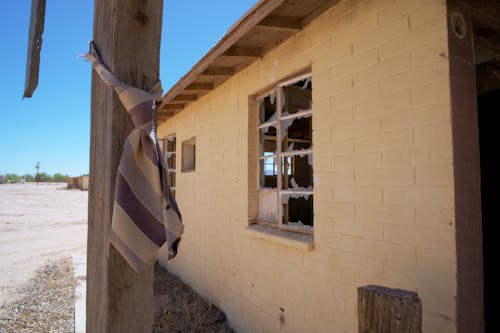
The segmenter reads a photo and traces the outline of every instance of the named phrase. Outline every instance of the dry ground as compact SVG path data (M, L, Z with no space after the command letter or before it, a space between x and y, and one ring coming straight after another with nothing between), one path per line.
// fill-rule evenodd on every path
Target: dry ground
M0 305L4 304L7 300L11 301L18 296L16 290L34 276L35 271L48 261L70 256L86 254L87 220L87 210L88 192L77 190L66 190L66 183L42 184L26 183L28 184L0 184Z
M74 332L74 303L75 285L76 281L74 277L72 263L70 258L65 258L55 261L50 261L38 270L33 278L20 288L17 289L17 296L16 301L0 306L0 333L51 332L69 333Z
M234 331L228 326L225 315L216 307L206 302L179 279L165 270L160 265L156 264L155 269L154 291L155 297L155 320L153 329L153 333L182 333L186 332L195 333L233 333Z
M2 184L0 191L0 333L37 332L59 332L64 333L73 331L74 292L75 282L70 255L86 255L87 213L88 192L77 190L66 190L66 184ZM153 333L232 333L233 331L227 324L225 315L214 306L207 303L180 280L157 265L155 269L155 320Z

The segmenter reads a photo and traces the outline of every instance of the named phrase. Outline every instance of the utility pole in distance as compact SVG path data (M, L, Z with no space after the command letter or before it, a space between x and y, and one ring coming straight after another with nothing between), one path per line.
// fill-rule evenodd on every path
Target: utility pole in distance
M39 180L40 182L40 176L39 174L40 164L38 160L37 163L35 166L35 167L37 171L35 176L35 180L38 185Z

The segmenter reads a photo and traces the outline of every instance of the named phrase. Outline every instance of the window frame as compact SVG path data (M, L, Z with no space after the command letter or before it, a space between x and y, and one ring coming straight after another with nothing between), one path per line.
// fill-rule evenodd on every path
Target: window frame
M169 185L173 195L175 197L177 178L176 180L177 170L177 138L175 133L164 137L163 142L164 147L163 148L165 164L167 167L167 171L168 175L171 175L174 180L175 185L173 187L169 180ZM168 161L169 157L173 157L173 168L169 167ZM174 141L174 147L172 151L169 147L169 142Z
M302 195L307 198L313 196L314 183L312 183L310 190L292 190L283 188L283 178L286 172L282 171L282 158L304 155L309 155L313 156L312 141L312 127L311 130L311 146L307 149L287 151L282 150L283 138L281 130L281 124L282 120L297 119L308 117L312 120L313 110L311 92L311 106L309 109L300 111L282 116L282 109L284 104L282 102L282 89L285 87L307 79L312 80L312 72L310 71L304 73L283 81L279 82L272 87L256 97L257 112L254 113L257 118L257 175L256 179L257 185L257 198L259 197L259 192L265 191L276 192L277 197L275 217L275 222L266 221L259 218L259 205L262 203L257 199L257 213L255 223L265 225L284 230L308 234L313 234L314 230L314 221L312 226L294 226L283 222L282 218L284 213L283 209L282 195ZM260 184L261 172L260 163L270 158L275 159L277 173L276 188L265 188ZM272 155L267 155L266 152L261 150L261 130L272 126L276 127L276 152ZM276 113L276 117L272 120L265 121L261 124L260 113L260 105L261 101L274 93L275 95ZM294 165L289 166L293 175L294 172ZM314 170L311 174L314 175Z
M191 173L196 171L196 137L194 136L190 138L181 142L181 173ZM191 148L192 150L192 156L186 156L187 153L191 154ZM192 162L192 166L187 166L188 162ZM189 161L188 157L190 157Z

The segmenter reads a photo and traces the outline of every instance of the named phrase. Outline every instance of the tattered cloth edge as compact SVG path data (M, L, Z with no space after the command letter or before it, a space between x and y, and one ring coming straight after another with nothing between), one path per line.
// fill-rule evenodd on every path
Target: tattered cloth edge
M156 107L154 102L157 95L161 98L161 84L155 84L153 88L157 90L153 94L128 85L122 82L104 66L93 42L90 42L90 53L83 55L92 65L96 72L107 86L115 89L123 106L131 116L135 127L127 137L118 168L113 208L112 225L107 237L110 242L133 268L138 273L154 262L159 249L166 241L168 250L168 259L175 257L183 230L182 219L176 202L172 195L167 179L167 170L154 128L153 111ZM142 181L136 182L137 176Z

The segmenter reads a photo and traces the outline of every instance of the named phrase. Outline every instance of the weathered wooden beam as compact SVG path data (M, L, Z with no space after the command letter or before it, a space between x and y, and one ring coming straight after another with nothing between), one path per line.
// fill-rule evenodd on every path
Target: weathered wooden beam
M417 294L413 292L405 290L388 288L379 286L370 285L358 288L358 329L359 333L422 333L422 306L421 301Z
M186 88L187 91L191 90L192 91L206 91L211 90L214 88L214 84L209 82L194 82L196 83L192 83L188 86Z
M242 47L234 46L230 48L222 55L227 56L237 57L254 58L259 58L263 55L262 52L261 48L246 47Z
M257 26L268 28L284 30L288 30L297 31L302 28L301 19L302 18L270 15L260 22Z
M483 26L487 26L497 31L500 29L500 7L498 1L492 0L448 0L448 2L452 7L461 9L462 13L466 13L469 18L473 21L474 28L475 30L477 25Z
M174 111L170 110L159 110L157 114L158 119L163 118L163 119L166 118L173 116L175 113Z
M159 110L158 113L158 117L163 118L167 117L171 117L175 114L175 110Z
M500 63L493 63L487 62L475 66L476 78L476 86L477 94L480 95L480 94L495 90L500 89Z
M196 101L198 97L196 96L198 95L179 95L175 97L171 102L179 102L192 101Z
M210 67L200 74L200 76L221 76L228 77L234 75L235 73L234 69L229 67Z
M483 250L483 233L482 226L480 149L479 138L476 82L473 27L474 23L473 16L485 1L464 1L446 0L448 34L447 38L449 78L449 94L453 160L453 168L454 180L452 190L454 194L454 199L452 203L454 220L453 226L456 258L455 263L455 278L456 284L453 289L455 304L454 324L456 325L455 333L485 332L485 326ZM490 12L496 12L490 7Z
M184 104L167 104L162 106L161 110L179 110L184 108Z
M480 45L485 48L489 50L497 55L497 61L499 57L500 59L500 46L498 43L498 39L499 41L498 35L495 33L492 34L491 37L487 37L483 35L479 34L475 33L477 34L474 34L474 43Z
M182 78L164 95L163 102L167 103L190 84L196 80L197 76L206 70L211 64L237 41L250 31L251 28L255 26L267 16L283 4L287 0L270 0L257 2L247 14L237 22L219 42Z
M28 51L26 68L25 85L23 96L23 98L28 98L32 96L38 84L40 61L40 55L42 44L42 36L44 28L46 0L32 0L30 23L28 42Z
M153 317L153 267L138 275L109 243L106 236L111 227L111 221L116 173L120 158L124 141L132 128L130 117L123 108L115 92L106 86L94 72L92 79L91 125L90 178L89 194L87 276L87 332L92 333L125 332L151 332ZM105 64L125 83L148 90L158 81L159 69L159 56L163 0L94 0L94 29L93 38Z

